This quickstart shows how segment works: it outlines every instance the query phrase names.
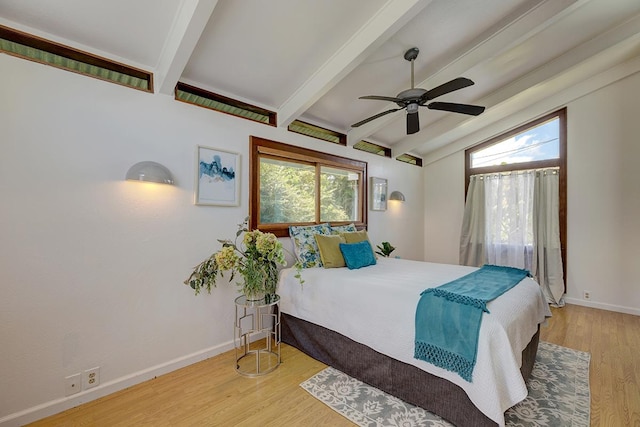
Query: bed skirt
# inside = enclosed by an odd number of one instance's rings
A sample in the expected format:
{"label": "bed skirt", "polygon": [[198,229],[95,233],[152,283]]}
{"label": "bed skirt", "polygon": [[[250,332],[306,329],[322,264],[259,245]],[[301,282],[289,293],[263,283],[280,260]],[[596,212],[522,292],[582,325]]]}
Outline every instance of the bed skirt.
{"label": "bed skirt", "polygon": [[[362,344],[356,342],[336,332],[281,312],[281,324],[282,342],[293,346],[314,358],[370,385],[412,404],[423,408],[442,417],[457,426],[496,426],[497,424],[477,409],[460,386],[415,367],[382,354]],[[523,352],[521,372],[525,380],[529,379],[535,360],[539,339],[539,328]]]}

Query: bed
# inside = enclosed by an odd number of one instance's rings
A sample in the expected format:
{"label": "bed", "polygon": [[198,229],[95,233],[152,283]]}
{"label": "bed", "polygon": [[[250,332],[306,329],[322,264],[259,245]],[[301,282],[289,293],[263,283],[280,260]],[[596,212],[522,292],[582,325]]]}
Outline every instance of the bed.
{"label": "bed", "polygon": [[529,277],[487,305],[490,313],[483,316],[478,343],[478,354],[472,382],[467,382],[455,373],[414,358],[415,310],[422,290],[436,287],[472,272],[477,268],[380,257],[375,265],[353,270],[345,268],[307,268],[302,271],[303,285],[295,278],[295,269],[286,269],[281,272],[279,288],[282,323],[282,341],[333,367],[397,397],[437,414],[458,426],[504,425],[504,412],[527,396],[526,381],[532,369],[539,337],[539,325],[551,314],[538,284]]}

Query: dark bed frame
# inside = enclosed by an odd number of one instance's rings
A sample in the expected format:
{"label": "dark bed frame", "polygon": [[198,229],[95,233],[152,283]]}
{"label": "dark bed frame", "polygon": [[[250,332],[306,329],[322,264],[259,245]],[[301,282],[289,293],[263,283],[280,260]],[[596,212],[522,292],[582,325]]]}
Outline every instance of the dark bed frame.
{"label": "dark bed frame", "polygon": [[[470,400],[462,388],[446,380],[415,367],[382,354],[362,344],[356,342],[336,332],[281,312],[281,326],[282,342],[294,346],[308,355],[342,372],[414,405],[418,406],[438,415],[457,426],[496,426],[497,424],[481,412]],[[521,372],[526,381],[530,376],[537,352],[540,327],[523,352]]]}

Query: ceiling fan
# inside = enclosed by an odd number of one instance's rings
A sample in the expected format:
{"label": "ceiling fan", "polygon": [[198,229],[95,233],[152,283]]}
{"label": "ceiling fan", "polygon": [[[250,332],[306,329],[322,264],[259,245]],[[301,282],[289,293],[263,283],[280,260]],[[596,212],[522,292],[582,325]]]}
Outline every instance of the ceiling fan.
{"label": "ceiling fan", "polygon": [[421,88],[414,88],[414,60],[418,57],[419,50],[416,46],[405,52],[404,59],[411,63],[411,89],[404,90],[394,97],[371,95],[359,97],[359,99],[367,99],[389,101],[396,103],[399,107],[382,112],[356,123],[351,127],[359,127],[371,121],[386,115],[403,109],[407,109],[407,134],[413,134],[419,131],[419,121],[418,110],[420,106],[425,106],[429,109],[446,111],[476,116],[482,113],[486,107],[473,105],[444,102],[436,102],[426,103],[431,100],[451,92],[473,85],[473,81],[463,77],[459,77],[430,90],[426,90]]}

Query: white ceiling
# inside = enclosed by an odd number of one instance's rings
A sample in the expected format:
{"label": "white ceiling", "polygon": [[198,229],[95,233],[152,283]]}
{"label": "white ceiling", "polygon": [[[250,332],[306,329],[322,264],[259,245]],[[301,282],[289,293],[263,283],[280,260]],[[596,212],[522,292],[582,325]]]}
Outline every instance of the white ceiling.
{"label": "white ceiling", "polygon": [[[349,145],[363,139],[391,147],[394,155],[409,152],[422,157],[522,109],[640,56],[640,0],[214,0],[0,0],[0,24],[21,30],[153,72],[156,92],[171,94],[178,80],[278,112],[278,126],[286,127],[292,120],[299,119],[348,134]],[[349,125],[397,105],[385,101],[359,100],[362,95],[394,96],[410,86],[410,63],[402,58],[406,50],[415,46],[421,50],[415,62],[415,86],[429,89],[462,75],[473,80],[476,85],[439,97],[437,101],[477,104],[488,107],[484,114],[475,117],[420,108],[421,132],[407,137],[404,111],[395,112],[355,129]]]}

